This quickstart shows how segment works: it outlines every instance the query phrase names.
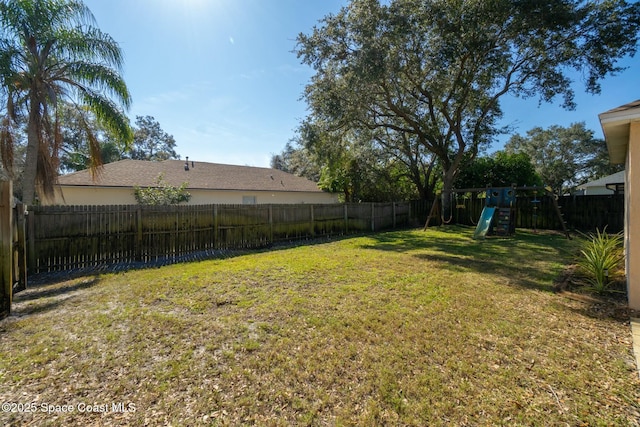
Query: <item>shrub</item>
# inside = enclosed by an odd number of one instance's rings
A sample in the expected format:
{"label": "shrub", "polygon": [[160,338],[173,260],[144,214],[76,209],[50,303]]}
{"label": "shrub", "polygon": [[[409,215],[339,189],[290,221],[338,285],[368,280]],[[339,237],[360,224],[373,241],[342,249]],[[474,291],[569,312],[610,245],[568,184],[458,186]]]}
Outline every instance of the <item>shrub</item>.
{"label": "shrub", "polygon": [[622,233],[612,234],[606,234],[606,226],[602,232],[596,229],[596,234],[589,233],[581,249],[582,256],[578,264],[581,269],[586,276],[587,286],[592,290],[599,293],[605,293],[611,290],[609,288],[610,285],[609,276],[618,266],[623,257],[622,247],[623,237]]}
{"label": "shrub", "polygon": [[190,193],[186,191],[188,184],[186,181],[179,187],[172,186],[165,182],[163,174],[160,174],[156,181],[157,187],[140,188],[139,186],[134,186],[134,195],[138,203],[142,205],[173,205],[189,201],[191,197]]}

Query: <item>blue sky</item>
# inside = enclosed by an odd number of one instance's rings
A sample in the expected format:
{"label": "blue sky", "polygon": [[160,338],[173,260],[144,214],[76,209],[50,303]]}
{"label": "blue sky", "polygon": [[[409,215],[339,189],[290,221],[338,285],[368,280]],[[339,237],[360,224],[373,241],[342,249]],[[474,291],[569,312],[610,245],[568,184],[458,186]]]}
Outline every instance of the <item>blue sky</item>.
{"label": "blue sky", "polygon": [[[337,12],[348,0],[84,0],[95,16],[99,28],[112,36],[120,45],[125,55],[124,77],[132,94],[133,101],[129,114],[133,122],[138,115],[155,117],[164,131],[174,136],[180,157],[190,156],[190,160],[268,167],[271,156],[281,152],[287,142],[295,136],[295,128],[306,115],[306,104],[299,99],[313,72],[299,61],[293,51],[296,37],[300,32],[307,33],[327,14]],[[582,120],[602,138],[597,115],[602,112],[640,98],[638,75],[640,56],[624,62],[632,67],[620,76],[608,78],[603,84],[603,94],[599,96],[585,95],[581,84],[576,85],[578,109],[568,113],[556,104],[543,104],[540,108],[536,99],[527,100],[507,99],[503,100],[504,124],[512,124],[521,135],[534,126],[567,125]],[[495,144],[494,149],[500,149],[505,138]]]}

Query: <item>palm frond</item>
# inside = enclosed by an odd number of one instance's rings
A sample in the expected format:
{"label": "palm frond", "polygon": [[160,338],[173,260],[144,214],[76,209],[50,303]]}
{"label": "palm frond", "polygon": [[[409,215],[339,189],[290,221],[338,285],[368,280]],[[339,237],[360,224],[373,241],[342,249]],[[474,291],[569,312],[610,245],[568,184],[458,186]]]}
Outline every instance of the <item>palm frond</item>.
{"label": "palm frond", "polygon": [[79,116],[81,125],[87,137],[89,152],[89,168],[92,175],[92,178],[95,182],[101,171],[101,167],[103,163],[101,146],[100,142],[96,136],[94,131],[86,119],[85,114],[81,113]]}
{"label": "palm frond", "polygon": [[102,64],[77,61],[76,62],[68,63],[61,69],[57,71],[54,77],[60,82],[73,87],[82,92],[99,90],[101,92],[105,92],[109,95],[116,98],[125,108],[129,108],[131,101],[131,96],[125,83],[121,76],[111,68]]}
{"label": "palm frond", "polygon": [[114,102],[95,91],[83,88],[79,95],[83,104],[87,105],[91,111],[95,114],[96,118],[110,133],[127,147],[133,140],[133,132],[127,117],[118,107]]}
{"label": "palm frond", "polygon": [[119,71],[122,69],[124,56],[116,41],[109,35],[96,28],[85,28],[87,29],[77,28],[64,29],[58,32],[56,40],[56,55],[66,57],[70,62],[86,60],[95,63],[102,63]]}
{"label": "palm frond", "polygon": [[56,156],[52,154],[51,147],[56,145],[54,143],[55,135],[41,133],[40,135],[41,141],[38,147],[37,160],[36,186],[39,190],[40,195],[48,199],[53,199],[54,195],[54,187],[57,180],[57,171]]}

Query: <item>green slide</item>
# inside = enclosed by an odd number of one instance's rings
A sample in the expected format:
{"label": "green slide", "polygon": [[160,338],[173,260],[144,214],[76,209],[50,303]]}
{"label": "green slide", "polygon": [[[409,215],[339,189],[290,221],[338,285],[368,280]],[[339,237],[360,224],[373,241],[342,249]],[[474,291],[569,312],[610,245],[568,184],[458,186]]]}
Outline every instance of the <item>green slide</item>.
{"label": "green slide", "polygon": [[480,237],[485,237],[490,227],[493,217],[495,213],[496,209],[495,207],[485,207],[482,212],[475,231],[473,238],[476,239]]}

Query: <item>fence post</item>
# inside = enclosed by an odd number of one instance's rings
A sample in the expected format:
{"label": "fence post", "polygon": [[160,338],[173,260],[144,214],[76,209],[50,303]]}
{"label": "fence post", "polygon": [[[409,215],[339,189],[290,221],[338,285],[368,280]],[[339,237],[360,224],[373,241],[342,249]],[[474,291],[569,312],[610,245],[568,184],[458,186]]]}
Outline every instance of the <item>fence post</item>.
{"label": "fence post", "polygon": [[213,225],[214,242],[213,247],[214,249],[218,249],[219,237],[219,222],[218,209],[218,205],[214,203],[213,208],[213,220],[214,218]]}
{"label": "fence post", "polygon": [[0,289],[1,294],[0,303],[0,318],[7,316],[11,313],[11,308],[13,288],[13,264],[12,260],[13,250],[12,203],[13,194],[11,181],[0,181]]}
{"label": "fence post", "polygon": [[31,271],[32,273],[36,271],[37,263],[35,247],[35,214],[32,208],[27,206],[27,238],[28,242],[27,249],[27,269]]}
{"label": "fence post", "polygon": [[142,249],[143,238],[142,219],[142,209],[139,205],[136,210],[136,261],[142,261],[143,250]]}
{"label": "fence post", "polygon": [[18,283],[17,290],[25,290],[27,286],[27,273],[25,249],[25,207],[23,203],[18,203],[16,207],[16,221],[15,221],[17,228],[17,240],[14,254],[17,253],[17,257],[18,277],[16,278]]}
{"label": "fence post", "polygon": [[372,202],[371,205],[371,231],[374,232],[375,232],[375,203]]}
{"label": "fence post", "polygon": [[344,222],[345,234],[348,234],[348,208],[346,203],[342,206],[344,206]]}
{"label": "fence post", "polygon": [[314,207],[312,203],[310,206],[310,233],[311,237],[314,237],[315,235],[315,225],[314,220],[315,222],[314,213]]}
{"label": "fence post", "polygon": [[269,216],[268,221],[269,219],[269,242],[267,243],[272,244],[273,242],[273,205],[269,203],[268,217]]}
{"label": "fence post", "polygon": [[393,224],[393,229],[395,229],[397,224],[396,223],[396,203],[394,202],[392,202],[392,206]]}

